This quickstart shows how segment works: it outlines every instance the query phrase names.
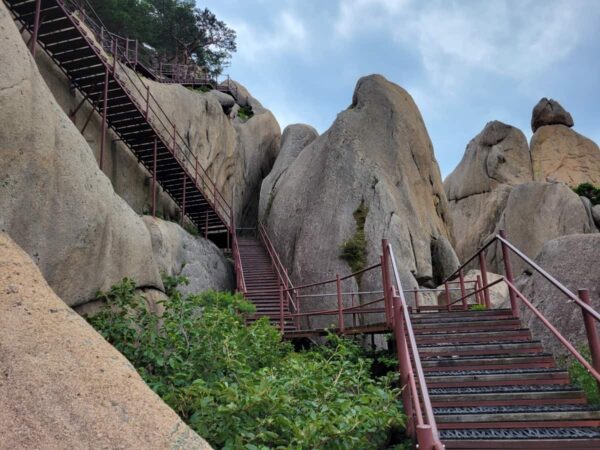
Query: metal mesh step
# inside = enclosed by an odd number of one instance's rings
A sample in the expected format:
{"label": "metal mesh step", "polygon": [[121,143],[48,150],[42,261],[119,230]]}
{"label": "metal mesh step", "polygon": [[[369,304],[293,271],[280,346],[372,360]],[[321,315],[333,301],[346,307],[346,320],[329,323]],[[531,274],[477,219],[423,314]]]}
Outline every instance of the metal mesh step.
{"label": "metal mesh step", "polygon": [[441,415],[466,415],[489,414],[522,413],[558,412],[593,411],[598,411],[600,408],[586,405],[557,404],[559,405],[504,406],[489,406],[467,407],[450,407],[434,408],[434,413]]}
{"label": "metal mesh step", "polygon": [[438,355],[426,356],[422,356],[421,359],[423,361],[464,361],[473,360],[487,359],[516,358],[524,358],[533,357],[548,356],[552,356],[552,353],[542,352],[534,352],[530,353],[520,353],[516,354],[510,353],[495,354],[489,355],[472,355],[450,356],[442,356]]}
{"label": "metal mesh step", "polygon": [[592,427],[575,427],[571,428],[539,428],[491,429],[456,429],[440,430],[440,436],[442,440],[533,440],[544,439],[548,440],[553,439],[600,439],[600,428]]}
{"label": "metal mesh step", "polygon": [[503,386],[487,386],[465,387],[430,388],[429,391],[430,395],[477,394],[527,392],[549,392],[570,391],[577,392],[581,390],[576,387],[571,385],[548,384],[550,385],[525,385]]}
{"label": "metal mesh step", "polygon": [[501,374],[514,375],[528,373],[553,373],[564,372],[564,369],[554,368],[546,368],[548,369],[540,368],[514,368],[516,369],[504,370],[460,370],[444,371],[428,372],[426,376],[438,377],[443,376],[458,376],[471,375],[475,376],[480,375],[503,375]]}

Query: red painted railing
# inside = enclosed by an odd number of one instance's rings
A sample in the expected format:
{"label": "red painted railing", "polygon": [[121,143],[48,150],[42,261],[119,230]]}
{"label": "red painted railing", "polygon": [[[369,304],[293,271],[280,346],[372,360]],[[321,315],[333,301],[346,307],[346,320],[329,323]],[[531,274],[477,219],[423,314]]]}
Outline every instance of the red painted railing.
{"label": "red painted railing", "polygon": [[[431,309],[451,309],[452,305],[458,302],[462,303],[464,310],[469,307],[467,300],[469,296],[483,294],[483,304],[490,310],[493,306],[490,301],[489,288],[496,284],[503,283],[507,286],[510,300],[510,311],[515,318],[520,317],[521,304],[530,311],[567,350],[577,361],[581,363],[600,385],[600,341],[597,331],[596,326],[600,319],[600,314],[592,307],[587,289],[578,289],[578,296],[526,255],[507,239],[505,232],[501,230],[498,234],[470,257],[452,274],[443,281],[446,287],[454,278],[459,277],[459,283],[464,283],[463,273],[467,265],[477,259],[481,273],[481,283],[472,294],[464,294],[457,300]],[[514,278],[510,256],[515,255],[527,264],[532,271],[546,280],[569,300],[565,304],[574,304],[581,309],[587,339],[592,358],[591,364],[583,357],[573,344],[568,341],[552,323],[533,304],[517,287]],[[500,245],[505,276],[491,283],[487,283],[486,252],[494,244]]]}
{"label": "red painted railing", "polygon": [[[73,0],[57,0],[71,19],[72,23],[86,38],[89,44],[103,61],[114,78],[129,95],[130,99],[135,105],[161,140],[165,146],[172,154],[184,170],[187,178],[193,181],[204,196],[208,203],[232,234],[231,219],[231,208],[200,162],[197,156],[193,153],[186,140],[177,129],[175,124],[161,106],[137,72],[128,69],[123,62],[130,60],[129,40],[120,37],[105,31],[80,9],[78,2]],[[107,50],[107,42],[111,43]]]}
{"label": "red painted railing", "polygon": [[234,262],[234,269],[236,277],[236,291],[244,295],[244,297],[247,293],[247,290],[244,275],[244,271],[242,263],[237,235],[237,232],[235,232],[235,225],[233,212],[231,216],[232,218],[233,228],[234,232],[232,234],[232,254]]}

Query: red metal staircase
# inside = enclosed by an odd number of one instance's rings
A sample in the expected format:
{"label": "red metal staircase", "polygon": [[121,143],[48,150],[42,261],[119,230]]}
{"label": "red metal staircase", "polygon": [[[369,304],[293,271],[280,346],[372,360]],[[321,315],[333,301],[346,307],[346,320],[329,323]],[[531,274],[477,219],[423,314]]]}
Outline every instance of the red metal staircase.
{"label": "red metal staircase", "polygon": [[38,43],[68,78],[72,85],[82,94],[83,98],[76,111],[86,102],[90,103],[95,111],[103,117],[103,131],[101,136],[99,165],[102,169],[107,132],[106,127],[110,127],[135,155],[140,163],[152,174],[153,203],[152,210],[156,215],[156,187],[158,183],[180,208],[182,223],[184,215],[207,237],[222,247],[228,247],[232,230],[232,212],[230,206],[199,162],[184,138],[134,70],[127,69],[133,63],[128,41],[106,32],[85,14],[75,0],[3,0],[21,26],[31,34],[30,45],[33,53]]}

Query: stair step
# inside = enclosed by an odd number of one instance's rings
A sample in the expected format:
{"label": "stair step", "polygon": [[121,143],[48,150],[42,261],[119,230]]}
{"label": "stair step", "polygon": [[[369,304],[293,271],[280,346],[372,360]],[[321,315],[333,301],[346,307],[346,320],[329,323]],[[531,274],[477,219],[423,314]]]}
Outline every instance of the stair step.
{"label": "stair step", "polygon": [[513,341],[517,339],[531,339],[531,332],[527,329],[519,328],[521,329],[490,331],[470,331],[466,332],[462,331],[450,332],[424,333],[416,335],[416,340],[419,345],[433,343],[453,343],[480,342],[493,341],[497,342],[504,341]]}
{"label": "stair step", "polygon": [[484,355],[514,353],[530,353],[534,351],[542,352],[542,348],[539,341],[517,341],[513,342],[500,342],[502,343],[490,342],[473,343],[456,345],[432,344],[419,346],[419,351],[420,355],[425,357],[444,356],[450,356],[454,355],[459,356],[466,355],[464,356]]}
{"label": "stair step", "polygon": [[508,371],[484,371],[464,372],[448,373],[440,374],[436,372],[432,373],[427,373],[425,377],[429,388],[442,387],[481,386],[512,385],[543,384],[568,384],[570,380],[567,372],[560,369],[548,369],[518,370]]}
{"label": "stair step", "polygon": [[444,371],[453,368],[460,370],[495,369],[501,370],[505,368],[549,367],[554,366],[554,360],[551,354],[545,353],[524,353],[526,354],[490,355],[472,356],[428,358],[422,359],[422,366],[426,372],[431,371]]}

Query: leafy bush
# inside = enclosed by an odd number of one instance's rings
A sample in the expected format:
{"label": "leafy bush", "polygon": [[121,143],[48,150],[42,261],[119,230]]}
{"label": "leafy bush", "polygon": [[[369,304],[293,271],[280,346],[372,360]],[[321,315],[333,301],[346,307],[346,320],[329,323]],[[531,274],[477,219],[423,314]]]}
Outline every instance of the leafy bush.
{"label": "leafy bush", "polygon": [[209,291],[199,295],[183,296],[177,289],[178,284],[188,282],[184,277],[167,277],[165,283],[168,297],[163,303],[165,311],[161,319],[149,312],[144,298],[135,294],[135,283],[127,279],[107,292],[98,295],[108,301],[100,313],[89,320],[108,340],[132,362],[146,382],[196,431],[218,449],[314,449],[378,449],[385,445],[391,430],[402,428],[404,420],[399,403],[399,389],[392,387],[395,377],[393,372],[378,378],[371,376],[371,361],[365,357],[362,349],[350,341],[330,335],[327,345],[296,353],[289,343],[282,341],[279,331],[264,318],[249,326],[244,324],[244,314],[253,312],[255,307],[238,295]]}
{"label": "leafy bush", "polygon": [[254,114],[252,108],[253,107],[246,105],[248,106],[240,106],[238,110],[237,115],[241,120],[245,121],[251,118]]}
{"label": "leafy bush", "polygon": [[474,311],[483,311],[487,310],[486,306],[482,304],[474,304],[469,307],[469,310]]}
{"label": "leafy bush", "polygon": [[592,205],[596,205],[600,204],[600,188],[595,186],[590,183],[583,183],[574,188],[575,193],[581,196],[587,197],[591,201]]}
{"label": "leafy bush", "polygon": [[367,254],[364,228],[368,213],[368,209],[362,200],[360,204],[353,214],[356,224],[356,231],[352,238],[344,242],[341,247],[341,253],[340,258],[346,261],[353,272],[358,272],[366,267],[366,258]]}
{"label": "leafy bush", "polygon": [[[587,398],[589,403],[595,405],[600,405],[600,394],[596,380],[585,368],[582,364],[577,361],[573,361],[568,370],[573,383],[585,392]],[[591,363],[591,354],[588,346],[581,346],[578,350],[587,361]]]}

